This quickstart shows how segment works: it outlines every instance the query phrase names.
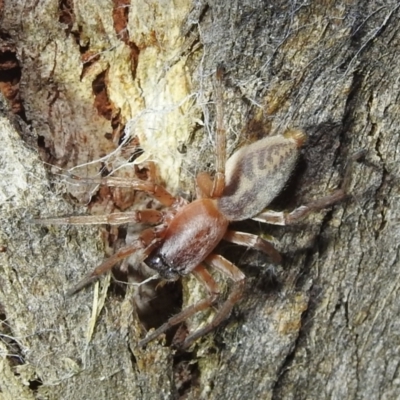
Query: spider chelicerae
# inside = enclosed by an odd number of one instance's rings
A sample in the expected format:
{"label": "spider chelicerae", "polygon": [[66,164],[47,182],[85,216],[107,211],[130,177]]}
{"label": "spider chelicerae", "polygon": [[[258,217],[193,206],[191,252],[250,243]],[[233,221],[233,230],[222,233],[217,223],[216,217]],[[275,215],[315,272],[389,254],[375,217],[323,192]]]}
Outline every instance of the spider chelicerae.
{"label": "spider chelicerae", "polygon": [[160,278],[170,281],[191,274],[203,284],[208,294],[205,298],[185,308],[139,342],[142,347],[172,327],[181,323],[196,313],[208,308],[216,302],[220,293],[218,285],[206,267],[213,268],[233,281],[231,292],[216,313],[211,322],[188,335],[179,345],[183,348],[190,346],[195,340],[211,331],[230,315],[233,306],[242,298],[245,276],[241,270],[221,255],[215,254],[214,250],[221,240],[256,249],[265,253],[276,263],[281,263],[281,255],[269,242],[256,235],[228,229],[231,222],[251,219],[271,224],[284,225],[295,222],[312,211],[324,208],[345,198],[345,191],[339,188],[330,195],[297,208],[290,213],[264,210],[283,188],[294,168],[301,148],[306,138],[304,133],[297,129],[288,129],[284,133],[264,138],[241,148],[226,161],[226,134],[223,123],[222,78],[222,69],[218,68],[214,85],[216,109],[216,122],[215,145],[216,152],[215,173],[213,177],[204,171],[197,176],[197,198],[192,203],[179,196],[174,196],[153,180],[128,179],[113,177],[102,178],[98,184],[119,187],[129,187],[149,194],[164,206],[164,210],[147,209],[97,216],[76,216],[33,220],[37,224],[111,224],[140,223],[148,225],[134,242],[120,249],[79,282],[68,294],[73,294],[97,279],[120,261],[134,253],[138,255],[138,259],[157,272]]}

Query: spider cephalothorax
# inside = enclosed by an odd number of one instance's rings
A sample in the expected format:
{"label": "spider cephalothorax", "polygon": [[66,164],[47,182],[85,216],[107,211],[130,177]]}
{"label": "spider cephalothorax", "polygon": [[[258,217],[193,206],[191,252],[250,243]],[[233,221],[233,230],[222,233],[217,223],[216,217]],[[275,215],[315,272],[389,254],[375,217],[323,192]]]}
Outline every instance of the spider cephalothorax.
{"label": "spider cephalothorax", "polygon": [[204,285],[208,293],[206,298],[190,306],[171,318],[141,341],[138,345],[144,345],[166,331],[171,327],[180,323],[196,313],[209,307],[215,302],[219,294],[218,286],[206,268],[208,266],[217,270],[232,280],[234,284],[231,292],[216,314],[211,323],[190,334],[181,345],[186,348],[196,339],[212,330],[229,315],[235,303],[241,298],[245,276],[236,266],[222,256],[212,253],[222,239],[236,244],[255,248],[268,254],[274,262],[281,262],[281,256],[269,242],[253,234],[229,230],[230,222],[252,218],[259,221],[281,225],[293,222],[315,209],[319,209],[334,203],[344,197],[344,192],[339,189],[331,195],[307,205],[299,207],[290,213],[267,211],[263,211],[283,188],[294,168],[301,147],[305,140],[305,134],[300,130],[286,130],[283,134],[267,137],[249,145],[242,147],[225,162],[225,134],[222,121],[222,97],[220,83],[217,79],[216,91],[217,117],[216,142],[216,173],[212,179],[207,173],[200,173],[197,178],[197,199],[190,203],[180,197],[175,197],[151,180],[131,180],[110,177],[99,180],[100,185],[127,187],[146,192],[161,202],[165,206],[165,210],[159,211],[151,209],[97,216],[70,217],[34,220],[38,223],[61,224],[98,223],[118,224],[137,222],[149,225],[133,243],[119,250],[73,288],[69,293],[74,293],[94,280],[121,260],[133,253],[138,253],[141,260],[166,280],[175,280],[181,276],[192,274]]}

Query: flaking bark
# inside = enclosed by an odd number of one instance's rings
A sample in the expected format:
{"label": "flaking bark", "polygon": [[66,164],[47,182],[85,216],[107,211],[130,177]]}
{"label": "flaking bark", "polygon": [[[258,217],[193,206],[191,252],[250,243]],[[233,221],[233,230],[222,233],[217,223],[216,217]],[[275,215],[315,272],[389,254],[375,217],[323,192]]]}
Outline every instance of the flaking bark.
{"label": "flaking bark", "polygon": [[[399,81],[398,59],[400,38],[398,2],[328,1],[293,2],[285,1],[193,1],[168,2],[88,1],[48,1],[2,2],[1,39],[2,71],[0,81],[9,106],[2,106],[0,161],[1,165],[0,294],[0,397],[6,399],[124,399],[397,399],[399,391],[399,246]],[[148,154],[157,161],[167,186],[172,190],[190,191],[193,174],[213,164],[211,136],[214,114],[211,77],[220,62],[226,68],[224,100],[230,154],[238,145],[290,128],[304,129],[308,137],[299,166],[274,207],[290,209],[325,195],[344,184],[352,196],[346,202],[308,217],[301,225],[274,229],[256,224],[244,227],[275,236],[286,259],[282,267],[273,265],[258,253],[240,251],[233,260],[248,275],[246,297],[236,308],[227,325],[202,340],[189,352],[178,353],[159,340],[140,350],[135,345],[145,333],[134,310],[131,288],[124,296],[99,292],[97,307],[93,302],[93,287],[67,299],[63,293],[105,256],[98,228],[48,227],[27,224],[30,218],[85,212],[65,197],[67,189],[76,199],[87,200],[78,189],[66,187],[54,180],[38,157],[37,144],[43,160],[66,170],[113,152],[127,125]],[[184,303],[191,303],[200,296],[197,284],[184,284]],[[80,176],[93,176],[99,169],[91,164],[73,172]],[[346,167],[360,150],[365,151],[365,158]],[[194,328],[200,317],[189,325]],[[119,166],[120,158],[110,166]]]}

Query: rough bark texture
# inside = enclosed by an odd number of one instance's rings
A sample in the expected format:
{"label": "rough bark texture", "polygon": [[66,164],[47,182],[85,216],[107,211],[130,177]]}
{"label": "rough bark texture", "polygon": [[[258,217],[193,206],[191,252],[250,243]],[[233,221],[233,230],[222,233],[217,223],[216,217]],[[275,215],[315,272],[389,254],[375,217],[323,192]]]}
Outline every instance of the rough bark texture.
{"label": "rough bark texture", "polygon": [[[23,1],[1,1],[0,52],[0,88],[8,102],[1,105],[0,258],[0,398],[9,399],[176,399],[397,399],[399,392],[400,327],[399,322],[399,193],[399,93],[400,10],[397,1],[226,1],[131,2],[127,0]],[[136,149],[125,138],[135,138],[143,150],[142,159],[156,159],[163,180],[172,191],[189,191],[196,171],[213,166],[212,137],[214,114],[211,78],[219,62],[225,65],[225,121],[229,134],[229,153],[241,144],[292,127],[304,129],[308,137],[299,166],[285,191],[274,203],[275,208],[293,208],[345,185],[351,195],[348,201],[312,215],[299,225],[276,229],[249,223],[246,228],[276,236],[286,260],[282,267],[273,266],[257,252],[241,252],[233,260],[248,275],[246,294],[225,327],[199,341],[189,352],[177,352],[159,340],[140,350],[135,343],[146,334],[135,312],[131,288],[123,296],[90,288],[69,299],[64,292],[105,256],[98,228],[48,227],[27,224],[30,218],[84,212],[66,198],[65,193],[85,201],[90,190],[86,185],[67,186],[49,174],[41,159],[66,171],[80,164],[73,174],[82,177],[98,175],[100,168],[115,169],[134,159]],[[124,209],[136,203],[134,194],[113,192],[99,196],[98,207]],[[184,302],[191,303],[199,296],[197,284],[184,284]],[[361,149],[366,152],[361,162],[350,162]],[[134,167],[121,169],[122,176],[134,176]],[[99,163],[86,164],[105,156]],[[192,329],[201,318],[190,323]]]}

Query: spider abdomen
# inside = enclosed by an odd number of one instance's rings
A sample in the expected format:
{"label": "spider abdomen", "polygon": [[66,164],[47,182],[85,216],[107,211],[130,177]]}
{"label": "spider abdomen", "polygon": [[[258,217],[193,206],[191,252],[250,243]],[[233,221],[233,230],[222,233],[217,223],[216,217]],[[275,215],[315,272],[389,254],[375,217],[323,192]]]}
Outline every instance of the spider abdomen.
{"label": "spider abdomen", "polygon": [[249,219],[261,212],[282,190],[294,168],[299,154],[299,150],[305,139],[303,132],[296,130],[291,130],[282,135],[270,136],[240,149],[229,158],[226,164],[226,175],[225,179],[226,185],[222,195],[218,200],[218,209],[231,221]]}

